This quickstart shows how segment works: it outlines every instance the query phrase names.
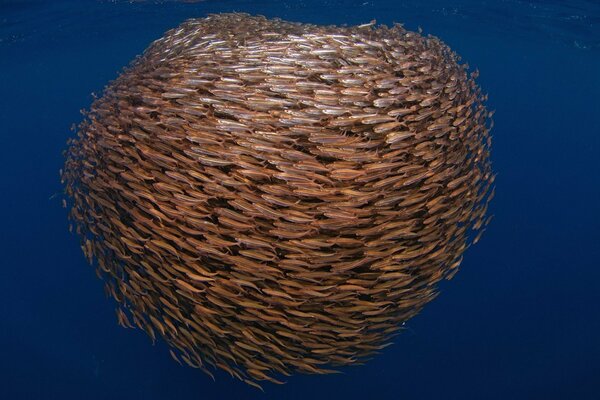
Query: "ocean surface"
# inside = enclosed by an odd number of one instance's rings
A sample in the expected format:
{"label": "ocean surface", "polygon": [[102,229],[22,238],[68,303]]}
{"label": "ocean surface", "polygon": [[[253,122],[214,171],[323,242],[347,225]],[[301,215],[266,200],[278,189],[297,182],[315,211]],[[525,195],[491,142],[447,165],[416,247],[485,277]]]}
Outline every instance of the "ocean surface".
{"label": "ocean surface", "polygon": [[[600,399],[600,4],[596,1],[481,1],[303,0],[295,1],[233,0],[193,2],[159,1],[32,1],[0,0],[0,313],[0,399],[344,399]],[[488,107],[496,111],[492,153],[497,189],[489,211],[496,216],[480,242],[467,251],[461,269],[452,281],[442,283],[440,296],[406,324],[406,330],[381,354],[364,365],[342,369],[342,375],[293,375],[284,386],[265,385],[265,394],[218,371],[214,381],[197,370],[175,364],[163,343],[153,344],[140,330],[124,330],[116,324],[113,301],[105,297],[101,283],[85,260],[77,237],[68,231],[67,211],[61,207],[62,189],[58,176],[71,125],[81,120],[81,112],[112,78],[151,42],[186,19],[233,10],[315,24],[362,24],[374,19],[379,23],[403,22],[406,28],[438,36],[481,73],[478,82],[489,96]]]}

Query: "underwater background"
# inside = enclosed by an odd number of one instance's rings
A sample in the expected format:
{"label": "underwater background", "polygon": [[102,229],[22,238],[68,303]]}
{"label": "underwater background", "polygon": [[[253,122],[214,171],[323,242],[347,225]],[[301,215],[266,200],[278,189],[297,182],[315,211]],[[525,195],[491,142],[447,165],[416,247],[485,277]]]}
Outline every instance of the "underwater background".
{"label": "underwater background", "polygon": [[[600,4],[595,1],[393,1],[389,0],[261,1],[30,1],[0,0],[0,335],[0,399],[372,399],[600,399]],[[406,324],[406,329],[379,355],[362,366],[344,368],[337,375],[293,375],[283,386],[265,385],[265,394],[218,371],[215,382],[200,371],[175,364],[163,343],[154,345],[141,330],[125,330],[117,325],[113,302],[104,296],[102,284],[84,258],[76,236],[68,232],[67,211],[61,207],[62,189],[58,175],[71,125],[81,120],[80,110],[89,107],[93,97],[151,42],[186,19],[232,10],[316,24],[404,23],[406,28],[438,36],[481,74],[477,82],[489,96],[488,109],[495,110],[492,153],[497,187],[489,212],[495,216],[480,242],[467,250],[460,272],[451,281],[442,283],[440,296]]]}

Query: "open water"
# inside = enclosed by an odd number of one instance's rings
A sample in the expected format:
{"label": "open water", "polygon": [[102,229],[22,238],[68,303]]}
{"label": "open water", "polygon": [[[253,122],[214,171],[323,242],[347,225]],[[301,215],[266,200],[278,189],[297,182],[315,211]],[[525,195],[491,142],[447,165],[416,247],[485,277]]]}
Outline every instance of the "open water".
{"label": "open water", "polygon": [[[300,1],[231,0],[194,2],[161,1],[33,1],[0,0],[0,321],[0,399],[344,399],[576,399],[600,399],[600,4],[595,1],[342,0]],[[295,375],[284,386],[266,385],[264,394],[219,372],[215,383],[201,372],[175,364],[163,343],[152,346],[144,332],[121,329],[117,324],[112,301],[104,296],[101,283],[82,255],[77,238],[68,232],[67,211],[60,206],[62,188],[58,176],[71,125],[82,120],[79,110],[90,106],[93,92],[97,93],[151,42],[186,19],[232,10],[316,24],[362,24],[374,19],[379,23],[403,22],[407,28],[438,36],[481,73],[478,82],[489,96],[488,108],[496,110],[492,152],[497,190],[489,211],[496,216],[480,242],[468,250],[458,275],[441,286],[441,295],[406,324],[407,328],[383,353],[365,365],[343,369],[343,374],[319,376]]]}

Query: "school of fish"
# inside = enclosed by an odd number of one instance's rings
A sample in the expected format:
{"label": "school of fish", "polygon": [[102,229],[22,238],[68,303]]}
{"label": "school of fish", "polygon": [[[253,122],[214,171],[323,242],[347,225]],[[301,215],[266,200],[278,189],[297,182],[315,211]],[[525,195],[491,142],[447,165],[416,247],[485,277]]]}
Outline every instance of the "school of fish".
{"label": "school of fish", "polygon": [[161,338],[170,346],[173,359],[211,374],[216,367],[256,387],[264,381],[279,383],[292,373],[330,373],[340,366],[362,363],[387,345],[403,324],[436,296],[436,283],[455,274],[466,248],[478,240],[491,218],[486,210],[493,195],[494,179],[490,158],[492,115],[485,108],[486,97],[474,81],[476,77],[440,39],[405,30],[401,25],[319,26],[233,13],[186,21],[157,40],[96,98],[65,152],[66,164],[61,172],[73,228],[81,236],[82,249],[118,306],[116,315],[121,326],[142,328],[153,340]]}

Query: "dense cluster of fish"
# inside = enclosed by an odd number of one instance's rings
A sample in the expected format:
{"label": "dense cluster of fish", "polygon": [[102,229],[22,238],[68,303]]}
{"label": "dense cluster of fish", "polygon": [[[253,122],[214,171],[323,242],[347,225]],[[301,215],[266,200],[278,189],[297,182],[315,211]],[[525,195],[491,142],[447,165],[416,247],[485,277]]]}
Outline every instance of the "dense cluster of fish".
{"label": "dense cluster of fish", "polygon": [[436,294],[436,283],[455,274],[467,246],[478,239],[489,219],[485,214],[493,192],[494,175],[489,160],[491,116],[484,106],[485,97],[456,55],[437,38],[373,23],[351,27],[309,25],[235,13],[188,20],[156,41],[95,100],[70,145],[62,178],[72,203],[70,217],[82,239],[82,248],[119,305],[117,312],[120,325],[144,329],[152,338],[161,337],[171,346],[175,360],[211,373],[209,366],[220,368],[254,386],[263,380],[279,383],[283,374],[333,372],[331,368],[361,362],[387,345],[390,338]]}

